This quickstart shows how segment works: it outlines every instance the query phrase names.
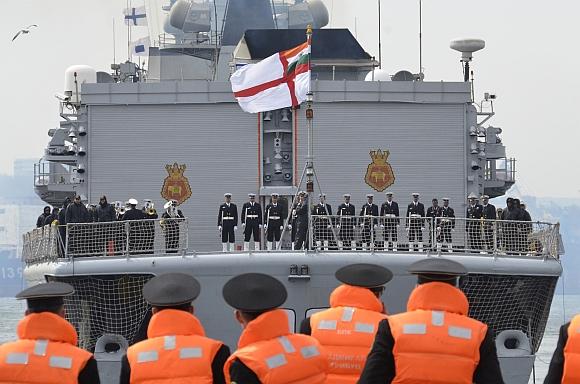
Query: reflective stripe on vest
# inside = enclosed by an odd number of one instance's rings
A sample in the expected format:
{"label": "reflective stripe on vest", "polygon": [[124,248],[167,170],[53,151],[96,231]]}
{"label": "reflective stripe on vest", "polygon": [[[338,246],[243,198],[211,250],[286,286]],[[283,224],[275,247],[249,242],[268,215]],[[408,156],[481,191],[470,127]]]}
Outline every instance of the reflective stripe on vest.
{"label": "reflective stripe on vest", "polygon": [[68,357],[58,356],[51,356],[49,359],[49,366],[54,368],[71,369],[72,367],[72,358]]}
{"label": "reflective stripe on vest", "polygon": [[22,365],[27,365],[28,363],[28,359],[29,357],[27,353],[8,353],[6,357],[5,363],[7,364]]}
{"label": "reflective stripe on vest", "polygon": [[38,340],[35,342],[34,349],[34,355],[39,356],[46,356],[46,352],[48,345],[48,340]]}

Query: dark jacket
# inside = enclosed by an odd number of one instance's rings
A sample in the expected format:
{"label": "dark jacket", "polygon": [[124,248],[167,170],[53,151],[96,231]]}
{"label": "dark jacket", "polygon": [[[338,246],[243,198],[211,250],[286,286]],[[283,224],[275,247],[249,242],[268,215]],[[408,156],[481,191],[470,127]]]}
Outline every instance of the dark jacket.
{"label": "dark jacket", "polygon": [[90,222],[90,216],[88,211],[86,207],[81,203],[77,204],[72,202],[66,209],[66,223],[85,223]]}
{"label": "dark jacket", "polygon": [[[229,206],[224,202],[220,206],[218,213],[218,221],[217,225],[223,227],[224,225],[237,226],[238,224],[238,212],[237,207],[234,203],[230,203]],[[231,217],[232,219],[223,220],[224,217]]]}
{"label": "dark jacket", "polygon": [[136,208],[132,208],[134,209],[127,210],[124,215],[123,218],[124,221],[133,220],[141,220],[145,219],[145,215],[142,210]]}
{"label": "dark jacket", "polygon": [[47,217],[51,215],[47,215],[43,212],[38,218],[36,223],[36,227],[39,228],[45,225],[46,224],[44,224]]}
{"label": "dark jacket", "polygon": [[497,213],[496,208],[493,204],[488,204],[485,206],[482,205],[482,210],[483,210],[482,214],[484,219],[493,220],[497,219]]}
{"label": "dark jacket", "polygon": [[114,206],[108,203],[104,205],[99,204],[96,209],[96,221],[99,222],[111,222],[116,220],[116,216]]}
{"label": "dark jacket", "polygon": [[[256,224],[260,225],[263,224],[262,208],[260,204],[255,202],[253,205],[249,202],[245,202],[242,208],[241,218],[242,224]],[[253,217],[245,217],[248,216],[257,216],[257,218]]]}
{"label": "dark jacket", "polygon": [[570,321],[560,327],[559,338],[551,360],[547,374],[544,381],[544,384],[560,384],[562,380],[565,358],[564,360],[564,348],[567,342],[568,336],[568,330],[570,323]]}
{"label": "dark jacket", "polygon": [[398,218],[400,215],[398,203],[394,201],[393,200],[389,206],[389,202],[384,202],[381,206],[380,212],[380,216],[383,216],[389,214],[393,214]]}
{"label": "dark jacket", "polygon": [[45,218],[44,225],[48,225],[52,224],[53,221],[58,220],[58,214],[50,214]]}

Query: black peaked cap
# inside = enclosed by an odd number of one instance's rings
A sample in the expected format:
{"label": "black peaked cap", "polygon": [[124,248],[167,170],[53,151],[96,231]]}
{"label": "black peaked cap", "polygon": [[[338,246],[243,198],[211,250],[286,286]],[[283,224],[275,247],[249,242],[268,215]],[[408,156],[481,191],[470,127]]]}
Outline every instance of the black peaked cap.
{"label": "black peaked cap", "polygon": [[62,298],[74,294],[74,288],[69,284],[61,282],[49,282],[47,283],[39,284],[26,289],[18,293],[15,297],[20,300],[23,299],[47,299]]}
{"label": "black peaked cap", "polygon": [[280,307],[287,300],[287,291],[283,284],[275,278],[269,275],[258,273],[248,273],[233,277],[223,286],[223,296],[226,302],[234,308],[246,312],[262,312]]}
{"label": "black peaked cap", "polygon": [[143,296],[150,305],[157,307],[169,307],[191,303],[199,296],[201,289],[200,283],[192,276],[184,273],[166,273],[154,277],[145,284],[143,288]]}
{"label": "black peaked cap", "polygon": [[457,276],[467,275],[468,271],[461,263],[452,260],[441,258],[428,258],[416,262],[410,265],[408,269],[408,272],[419,275],[432,275]]}
{"label": "black peaked cap", "polygon": [[371,288],[383,286],[393,278],[393,273],[388,269],[378,265],[361,263],[359,264],[353,264],[345,266],[336,271],[335,276],[341,282],[349,285],[367,288]]}

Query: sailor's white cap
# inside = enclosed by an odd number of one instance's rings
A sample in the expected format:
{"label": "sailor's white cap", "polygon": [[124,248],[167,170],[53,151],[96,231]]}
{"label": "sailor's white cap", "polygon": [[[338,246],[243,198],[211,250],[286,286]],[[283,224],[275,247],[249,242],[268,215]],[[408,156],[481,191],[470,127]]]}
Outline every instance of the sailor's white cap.
{"label": "sailor's white cap", "polygon": [[164,209],[168,209],[169,208],[172,206],[172,202],[171,201],[167,201],[164,205]]}
{"label": "sailor's white cap", "polygon": [[275,198],[279,197],[279,194],[275,192],[273,192],[272,194],[271,192],[271,197],[277,197]]}
{"label": "sailor's white cap", "polygon": [[307,195],[307,193],[306,192],[302,190],[302,191],[299,192],[298,195]]}
{"label": "sailor's white cap", "polygon": [[342,196],[345,198],[349,198],[352,196],[350,194],[346,193]]}
{"label": "sailor's white cap", "polygon": [[468,196],[468,199],[477,199],[477,195],[475,193],[471,192]]}
{"label": "sailor's white cap", "polygon": [[256,194],[254,193],[248,193],[248,197],[252,198],[250,197],[256,197]]}
{"label": "sailor's white cap", "polygon": [[136,199],[132,198],[130,199],[129,199],[128,203],[131,205],[137,205],[138,203],[138,201]]}
{"label": "sailor's white cap", "polygon": [[393,193],[392,191],[388,191],[384,193],[386,194],[384,195],[388,196],[391,195],[392,197]]}
{"label": "sailor's white cap", "polygon": [[419,197],[420,195],[420,193],[414,192],[411,194],[413,197]]}
{"label": "sailor's white cap", "polygon": [[447,197],[443,197],[442,200],[444,201],[448,201],[451,200]]}
{"label": "sailor's white cap", "polygon": [[230,197],[233,195],[231,193],[227,192],[228,193],[224,193],[224,197]]}
{"label": "sailor's white cap", "polygon": [[487,199],[491,198],[487,195],[485,194],[481,196],[481,199]]}
{"label": "sailor's white cap", "polygon": [[374,194],[366,194],[366,197],[369,198],[374,198]]}
{"label": "sailor's white cap", "polygon": [[146,203],[150,203],[153,201],[150,199],[144,199],[143,202]]}

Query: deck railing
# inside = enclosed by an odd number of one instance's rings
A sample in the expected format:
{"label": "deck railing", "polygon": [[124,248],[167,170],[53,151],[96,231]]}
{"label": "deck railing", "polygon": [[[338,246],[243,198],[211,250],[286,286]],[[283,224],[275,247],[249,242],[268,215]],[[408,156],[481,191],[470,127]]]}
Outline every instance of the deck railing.
{"label": "deck railing", "polygon": [[[307,229],[307,238],[313,239],[309,249],[317,251],[418,252],[459,252],[467,254],[480,254],[559,258],[559,224],[536,221],[476,220],[461,218],[326,216],[313,215]],[[126,221],[99,223],[77,223],[64,226],[45,226],[23,234],[23,261],[27,264],[33,264],[73,258],[103,256],[181,255],[188,251],[188,220],[181,218]],[[305,230],[297,223],[297,232]]]}
{"label": "deck railing", "polygon": [[184,254],[188,247],[188,221],[184,218],[168,218],[166,219],[125,221],[92,223],[76,223],[58,227],[49,225],[32,230],[24,235],[23,261],[28,264],[34,264],[40,262],[55,261],[60,258],[66,259],[82,257],[105,256],[157,255],[174,254]]}
{"label": "deck railing", "polygon": [[540,257],[558,257],[559,235],[559,225],[544,222],[495,220],[437,217],[423,217],[325,216],[313,215],[311,222],[313,248],[319,250],[346,250],[445,252],[483,253],[501,255],[522,255]]}

